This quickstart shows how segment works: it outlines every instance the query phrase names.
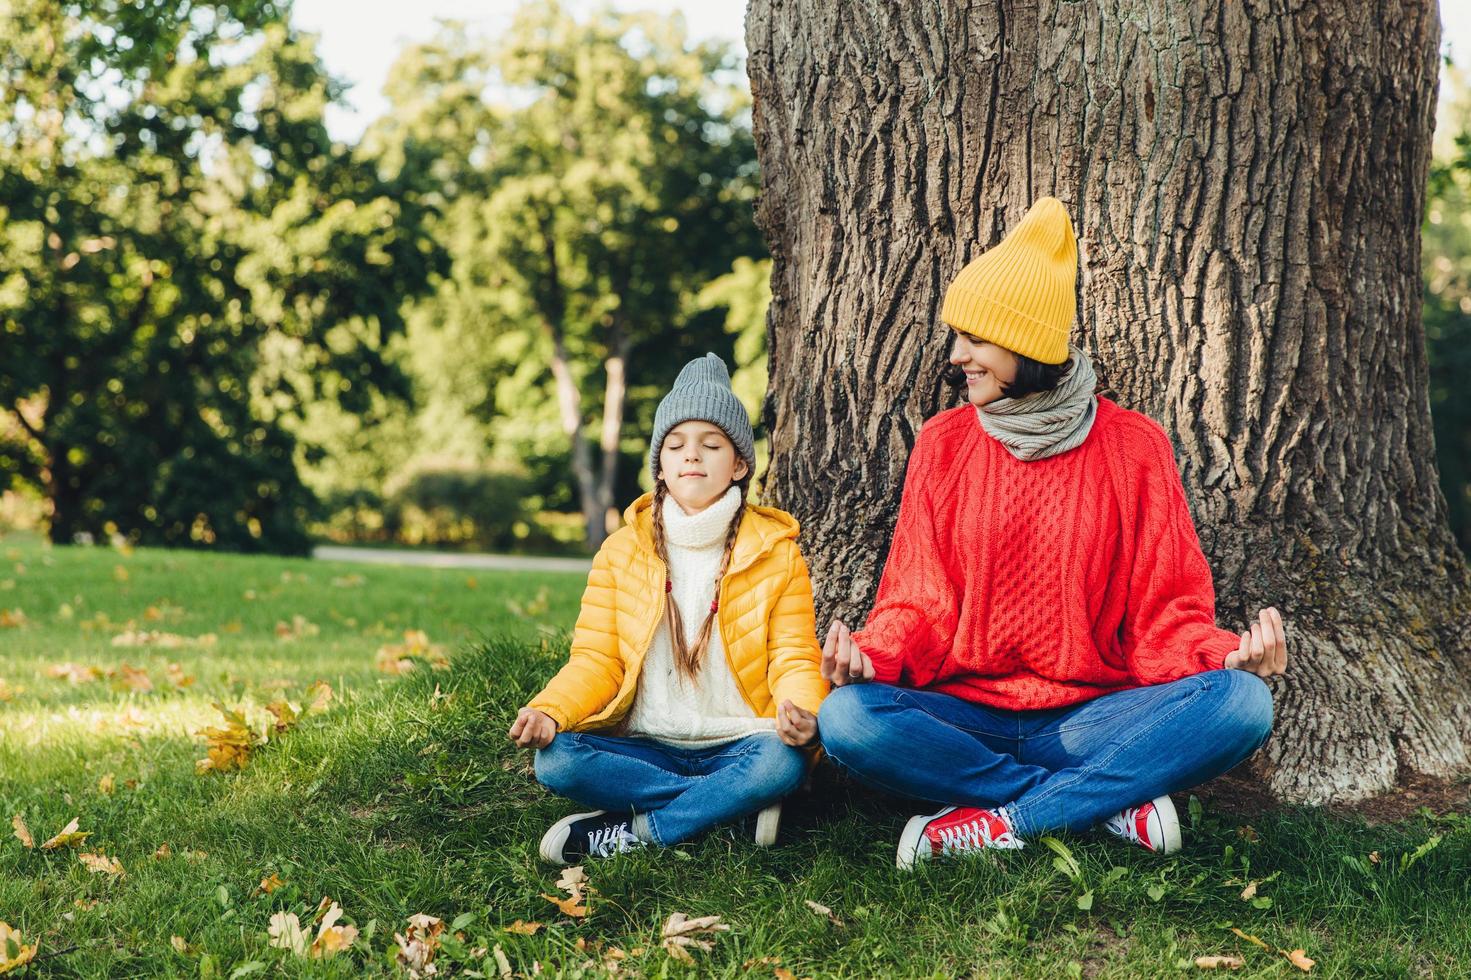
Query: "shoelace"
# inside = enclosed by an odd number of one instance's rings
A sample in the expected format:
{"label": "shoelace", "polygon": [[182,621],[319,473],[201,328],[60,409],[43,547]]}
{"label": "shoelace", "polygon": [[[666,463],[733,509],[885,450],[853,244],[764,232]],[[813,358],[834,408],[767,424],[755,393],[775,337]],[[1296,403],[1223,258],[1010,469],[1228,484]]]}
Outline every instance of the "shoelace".
{"label": "shoelace", "polygon": [[628,850],[639,844],[638,838],[631,832],[626,822],[615,825],[588,831],[588,853],[594,856],[605,858]]}
{"label": "shoelace", "polygon": [[1120,836],[1137,843],[1143,843],[1143,839],[1138,830],[1138,817],[1141,813],[1142,807],[1127,807],[1108,822],[1111,829]]}
{"label": "shoelace", "polygon": [[989,846],[1009,847],[1016,843],[1010,830],[993,836],[988,822],[978,818],[952,828],[939,828],[939,835],[941,839],[942,853],[947,854],[952,852],[979,849]]}

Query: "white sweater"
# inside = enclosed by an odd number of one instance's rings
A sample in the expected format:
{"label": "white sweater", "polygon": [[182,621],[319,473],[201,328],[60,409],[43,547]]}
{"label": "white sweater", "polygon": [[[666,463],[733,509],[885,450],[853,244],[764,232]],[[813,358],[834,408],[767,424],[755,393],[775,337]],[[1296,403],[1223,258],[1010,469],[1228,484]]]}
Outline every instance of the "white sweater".
{"label": "white sweater", "polygon": [[[708,747],[776,728],[774,719],[759,718],[743,698],[728,663],[718,627],[714,626],[700,668],[692,682],[676,668],[667,611],[642,664],[635,700],[627,718],[626,733],[683,746]],[[727,531],[740,502],[740,488],[734,485],[724,496],[700,513],[689,515],[669,496],[665,500],[663,513],[672,587],[671,597],[678,604],[688,644],[693,644],[716,596],[716,581]]]}

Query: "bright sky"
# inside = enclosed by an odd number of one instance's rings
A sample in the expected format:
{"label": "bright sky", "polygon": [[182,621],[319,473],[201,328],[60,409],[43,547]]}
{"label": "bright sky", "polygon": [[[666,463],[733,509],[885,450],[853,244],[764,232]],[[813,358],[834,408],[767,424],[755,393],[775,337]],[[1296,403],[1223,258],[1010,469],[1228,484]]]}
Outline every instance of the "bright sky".
{"label": "bright sky", "polygon": [[[508,26],[520,0],[295,0],[294,24],[320,36],[319,51],[330,72],[353,85],[347,97],[353,111],[330,108],[327,121],[333,139],[356,140],[368,123],[388,108],[380,91],[390,66],[405,43],[427,40],[436,32],[438,20],[463,20],[475,32],[493,35]],[[744,1],[737,0],[613,0],[612,7],[683,14],[691,38],[728,40],[744,53]],[[594,9],[595,4],[586,0],[563,0],[564,7],[577,13]]]}
{"label": "bright sky", "polygon": [[[354,85],[348,96],[352,110],[332,109],[327,120],[334,139],[355,140],[370,121],[387,108],[380,92],[389,67],[404,43],[426,40],[434,34],[438,19],[463,20],[475,30],[493,35],[508,24],[520,0],[295,0],[295,24],[320,36],[320,51],[330,71]],[[613,0],[614,8],[682,12],[691,35],[699,39],[716,38],[731,41],[744,51],[744,0]],[[1441,0],[1444,42],[1459,65],[1471,66],[1471,4],[1463,0]],[[564,0],[565,6],[577,12],[593,8],[589,0]]]}

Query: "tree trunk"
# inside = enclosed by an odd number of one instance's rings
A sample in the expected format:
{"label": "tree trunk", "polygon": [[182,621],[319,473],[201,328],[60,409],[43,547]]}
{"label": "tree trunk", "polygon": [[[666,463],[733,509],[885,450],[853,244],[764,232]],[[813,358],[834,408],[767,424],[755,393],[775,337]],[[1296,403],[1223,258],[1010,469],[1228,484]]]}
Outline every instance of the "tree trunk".
{"label": "tree trunk", "polygon": [[757,145],[764,179],[757,217],[775,259],[769,327],[771,389],[765,411],[773,455],[767,495],[801,520],[821,614],[863,619],[877,584],[897,509],[906,457],[922,420],[954,403],[940,377],[948,338],[937,317],[944,286],[967,260],[999,241],[1036,197],[1052,193],[1068,205],[1081,241],[1080,343],[1093,355],[1108,393],[1160,421],[1175,439],[1182,476],[1216,581],[1220,624],[1237,629],[1262,605],[1278,603],[1290,625],[1290,674],[1276,683],[1277,729],[1252,770],[1279,799],[1308,802],[1358,799],[1389,790],[1413,773],[1449,778],[1471,767],[1471,577],[1449,533],[1434,463],[1420,307],[1419,232],[1436,96],[1439,16],[1432,0],[1310,4],[1286,13],[1264,4],[1145,0],[868,4],[815,0],[752,0],[747,23]]}

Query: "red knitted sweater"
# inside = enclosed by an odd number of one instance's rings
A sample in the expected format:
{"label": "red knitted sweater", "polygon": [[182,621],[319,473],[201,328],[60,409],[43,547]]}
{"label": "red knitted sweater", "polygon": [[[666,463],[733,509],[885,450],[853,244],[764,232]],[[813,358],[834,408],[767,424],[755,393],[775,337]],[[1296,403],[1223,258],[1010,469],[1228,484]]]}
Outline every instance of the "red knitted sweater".
{"label": "red knitted sweater", "polygon": [[970,404],[939,414],[923,427],[909,460],[897,525],[873,609],[855,640],[874,662],[878,681],[933,690],[1011,711],[1065,706],[1123,689],[1160,683],[1223,667],[1225,657],[1239,646],[1239,636],[1215,627],[1215,599],[1210,570],[1199,545],[1167,435],[1155,421],[1100,397],[1096,420],[1084,444],[1068,452],[1033,462],[1021,462],[984,431]]}

